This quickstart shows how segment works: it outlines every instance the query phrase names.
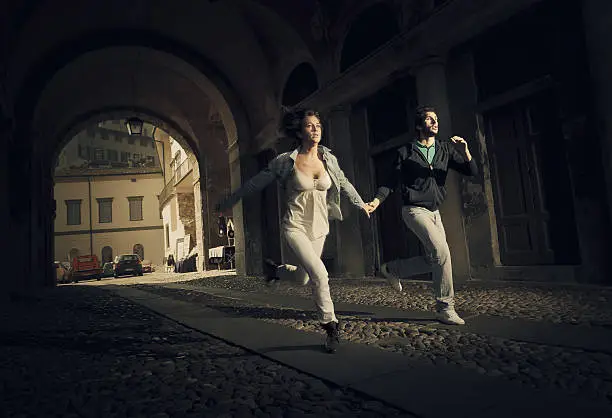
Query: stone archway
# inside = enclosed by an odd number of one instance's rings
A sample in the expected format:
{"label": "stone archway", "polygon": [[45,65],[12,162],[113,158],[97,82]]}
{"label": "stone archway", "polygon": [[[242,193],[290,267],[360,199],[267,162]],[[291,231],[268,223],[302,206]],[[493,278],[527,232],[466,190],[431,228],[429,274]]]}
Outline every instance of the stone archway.
{"label": "stone archway", "polygon": [[[51,80],[41,96],[33,117],[37,130],[52,133],[56,146],[44,150],[41,157],[48,160],[42,164],[42,170],[50,173],[53,166],[48,156],[53,155],[53,161],[62,145],[67,141],[71,133],[93,120],[108,118],[111,113],[136,115],[149,120],[157,120],[156,125],[173,133],[184,145],[188,145],[198,157],[206,146],[222,147],[227,154],[221,159],[209,158],[208,162],[230,164],[231,170],[227,169],[226,178],[231,178],[234,186],[242,182],[241,158],[238,146],[238,133],[249,129],[239,108],[236,114],[229,106],[229,103],[219,91],[211,95],[224,102],[213,112],[205,112],[205,118],[185,115],[186,109],[173,106],[170,100],[161,98],[156,101],[146,100],[146,96],[142,96],[137,103],[129,105],[125,98],[117,103],[108,100],[95,104],[76,95],[70,102],[74,104],[73,108],[79,107],[80,114],[70,109],[67,113],[55,111],[57,106],[52,105],[59,100],[58,87],[68,79],[74,78],[71,72],[77,70],[83,71],[83,67],[71,68],[69,63],[57,77]],[[246,223],[260,220],[248,215],[246,217],[238,216],[243,222],[236,223],[237,237],[237,267],[244,272],[254,269],[246,263],[251,253],[255,253],[255,259],[258,254],[257,248],[245,246],[243,228]],[[190,71],[195,80],[190,80],[191,90],[200,92],[201,97],[212,101],[210,96],[206,96],[204,88],[215,88],[205,76],[187,63],[181,61],[179,65]],[[218,125],[221,118],[224,138],[219,142],[220,136],[213,141],[206,136],[211,129],[200,122],[212,119]],[[153,60],[159,60],[168,54],[158,51],[152,51]],[[210,167],[202,167],[203,161],[198,159],[198,172],[211,172]],[[207,250],[205,246],[197,252],[205,257]],[[257,225],[252,228],[251,235],[259,233]],[[142,101],[155,104],[155,106],[143,106]],[[199,197],[201,199],[209,194],[201,193]],[[200,110],[202,106],[193,105],[195,109]],[[212,208],[215,202],[204,206]],[[230,186],[221,192],[228,193]],[[115,89],[121,90],[119,83]],[[201,204],[198,211],[204,210]],[[90,97],[97,95],[90,92]],[[84,105],[77,104],[84,101]]]}

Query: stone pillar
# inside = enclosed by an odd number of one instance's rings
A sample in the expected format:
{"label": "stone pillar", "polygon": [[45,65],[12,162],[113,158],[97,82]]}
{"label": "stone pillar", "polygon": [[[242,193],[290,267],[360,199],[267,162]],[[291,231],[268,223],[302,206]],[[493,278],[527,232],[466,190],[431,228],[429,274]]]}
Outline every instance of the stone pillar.
{"label": "stone pillar", "polygon": [[[0,195],[5,197],[0,204],[0,217],[4,220],[0,233],[4,237],[0,241],[0,249],[1,253],[6,255],[13,261],[14,250],[13,246],[9,242],[12,235],[10,229],[10,218],[9,201],[10,197],[9,184],[9,152],[3,152],[0,157]],[[10,139],[12,135],[9,117],[5,112],[5,107],[4,103],[0,103],[0,146],[5,150],[9,150]],[[12,290],[14,278],[9,275],[0,279],[0,304],[6,303],[9,294]],[[0,100],[4,99],[0,96]]]}
{"label": "stone pillar", "polygon": [[11,155],[7,162],[8,172],[8,193],[9,215],[8,219],[9,233],[9,244],[12,264],[19,267],[19,272],[10,278],[12,291],[18,293],[25,293],[29,283],[31,266],[31,261],[29,260],[31,233],[30,224],[30,215],[33,202],[30,201],[31,195],[31,156],[32,150],[30,140],[26,135],[14,135],[10,139],[7,155]]}
{"label": "stone pillar", "polygon": [[474,112],[478,102],[476,81],[474,75],[474,64],[473,55],[469,52],[460,52],[448,58],[447,64],[448,92],[453,130],[457,135],[464,136],[469,145],[472,155],[476,160],[479,170],[479,175],[475,178],[463,180],[461,190],[463,201],[463,217],[472,278],[482,279],[495,277],[494,267],[500,264],[499,257],[499,248],[495,218],[495,207],[492,191],[491,168],[489,164],[482,117]]}
{"label": "stone pillar", "polygon": [[[415,76],[418,102],[419,106],[428,105],[435,107],[439,120],[439,131],[437,139],[441,141],[449,141],[449,138],[455,134],[452,129],[449,104],[447,94],[447,85],[445,61],[439,57],[429,57],[413,67],[412,71]],[[448,242],[452,255],[453,272],[456,281],[465,280],[470,277],[470,265],[466,242],[464,222],[462,208],[462,201],[459,183],[459,175],[451,171],[448,176],[446,185],[448,193],[446,200],[440,209],[445,227]]]}
{"label": "stone pillar", "polygon": [[29,184],[29,193],[31,205],[31,209],[28,220],[30,225],[29,250],[28,254],[31,266],[28,284],[28,289],[34,289],[42,287],[47,271],[46,264],[44,260],[44,244],[46,240],[43,228],[43,219],[41,211],[44,211],[43,178],[43,172],[38,141],[38,137],[32,138],[34,145],[33,152],[28,156],[31,160],[31,175]]}
{"label": "stone pillar", "polygon": [[608,219],[612,220],[612,80],[610,76],[612,72],[612,56],[609,45],[612,40],[612,26],[610,22],[612,18],[612,2],[605,2],[597,0],[583,0],[583,11],[584,27],[591,79],[591,85],[595,101],[598,133],[602,140],[602,154],[608,206]]}
{"label": "stone pillar", "polygon": [[206,263],[208,252],[205,248],[205,242],[206,236],[203,223],[203,205],[201,185],[207,183],[205,178],[203,183],[201,180],[201,174],[199,166],[199,161],[195,161],[193,165],[193,177],[194,181],[193,185],[194,207],[195,229],[197,253],[196,262],[197,271],[200,272],[206,270]]}
{"label": "stone pillar", "polygon": [[[237,203],[233,209],[233,215],[235,231],[235,245],[236,249],[235,258],[236,272],[240,275],[262,275],[262,267],[261,241],[263,238],[261,228],[261,196],[253,195]],[[245,154],[241,156],[237,146],[229,150],[231,188],[233,192],[258,172],[257,162],[254,156]]]}
{"label": "stone pillar", "polygon": [[[352,110],[350,120],[350,127],[353,149],[356,150],[354,157],[354,174],[355,180],[354,185],[359,192],[363,199],[367,202],[371,200],[375,193],[376,186],[373,182],[372,171],[373,166],[371,157],[368,151],[369,150],[367,112],[365,106]],[[375,227],[376,217],[374,213],[370,219],[361,215],[359,219],[364,258],[364,271],[366,276],[374,276],[377,269],[379,249],[379,242]]]}
{"label": "stone pillar", "polygon": [[[331,228],[335,227],[337,232],[336,249],[336,270],[341,276],[356,277],[363,277],[365,273],[364,264],[364,255],[359,217],[363,216],[359,209],[352,205],[346,198],[341,197],[341,207],[344,219],[342,222],[332,222]],[[341,167],[349,181],[354,184],[355,178],[354,155],[350,130],[350,106],[338,106],[330,110],[327,126],[328,132],[323,134],[329,141],[333,152],[337,158]]]}

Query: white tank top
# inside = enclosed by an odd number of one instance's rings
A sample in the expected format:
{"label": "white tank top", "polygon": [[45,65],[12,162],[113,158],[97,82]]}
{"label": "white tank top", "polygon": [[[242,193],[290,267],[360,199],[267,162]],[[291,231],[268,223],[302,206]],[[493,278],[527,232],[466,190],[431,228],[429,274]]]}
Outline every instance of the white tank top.
{"label": "white tank top", "polygon": [[329,234],[329,226],[327,206],[327,191],[332,185],[332,181],[326,170],[320,178],[315,179],[295,168],[292,174],[289,178],[286,189],[287,191],[287,210],[283,222],[283,226],[288,229],[298,229],[302,231],[311,239],[316,239]]}

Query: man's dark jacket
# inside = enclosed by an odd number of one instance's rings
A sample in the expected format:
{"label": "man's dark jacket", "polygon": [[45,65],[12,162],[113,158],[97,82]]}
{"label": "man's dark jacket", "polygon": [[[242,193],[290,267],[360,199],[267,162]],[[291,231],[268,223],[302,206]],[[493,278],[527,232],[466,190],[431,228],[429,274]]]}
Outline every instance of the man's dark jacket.
{"label": "man's dark jacket", "polygon": [[436,141],[435,146],[435,153],[431,165],[414,142],[399,148],[397,158],[395,162],[384,175],[382,183],[375,196],[382,203],[392,191],[399,190],[403,200],[403,204],[423,207],[433,211],[437,210],[444,200],[447,193],[445,184],[449,168],[467,176],[474,176],[478,174],[478,169],[473,157],[469,163],[463,153],[458,151],[452,143]]}

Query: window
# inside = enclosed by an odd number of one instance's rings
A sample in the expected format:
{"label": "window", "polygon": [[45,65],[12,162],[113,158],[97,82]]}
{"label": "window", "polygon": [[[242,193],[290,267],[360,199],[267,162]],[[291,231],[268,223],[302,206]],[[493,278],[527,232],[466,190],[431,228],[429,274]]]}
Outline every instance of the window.
{"label": "window", "polygon": [[119,143],[123,142],[122,141],[122,136],[118,133],[116,133],[115,136],[115,141]]}
{"label": "window", "polygon": [[141,158],[141,154],[135,153],[134,152],[133,157],[134,162],[140,162]]}
{"label": "window", "polygon": [[67,208],[67,225],[81,225],[81,199],[77,200],[67,200],[65,201]]}
{"label": "window", "polygon": [[103,130],[102,130],[98,133],[100,133],[100,138],[103,140],[109,140],[109,136],[108,132],[107,132]]}
{"label": "window", "polygon": [[143,197],[142,196],[138,197],[128,197],[129,205],[129,211],[130,221],[138,221],[143,220],[143,213],[142,209]]}
{"label": "window", "polygon": [[94,160],[98,161],[106,159],[105,158],[105,154],[104,149],[96,148],[94,152]]}
{"label": "window", "polygon": [[99,214],[99,223],[112,223],[112,198],[98,198]]}
{"label": "window", "polygon": [[128,143],[129,145],[133,145],[135,142],[135,138],[131,136],[128,136]]}
{"label": "window", "polygon": [[145,137],[141,137],[140,140],[140,145],[144,147],[147,147],[149,145],[150,139]]}
{"label": "window", "polygon": [[107,149],[107,158],[109,161],[116,162],[118,161],[118,151],[109,149],[108,151]]}
{"label": "window", "polygon": [[127,163],[130,158],[130,153],[128,152],[121,152],[121,162]]}
{"label": "window", "polygon": [[166,248],[170,248],[170,234],[169,225],[167,224],[166,223],[165,228],[166,244]]}

